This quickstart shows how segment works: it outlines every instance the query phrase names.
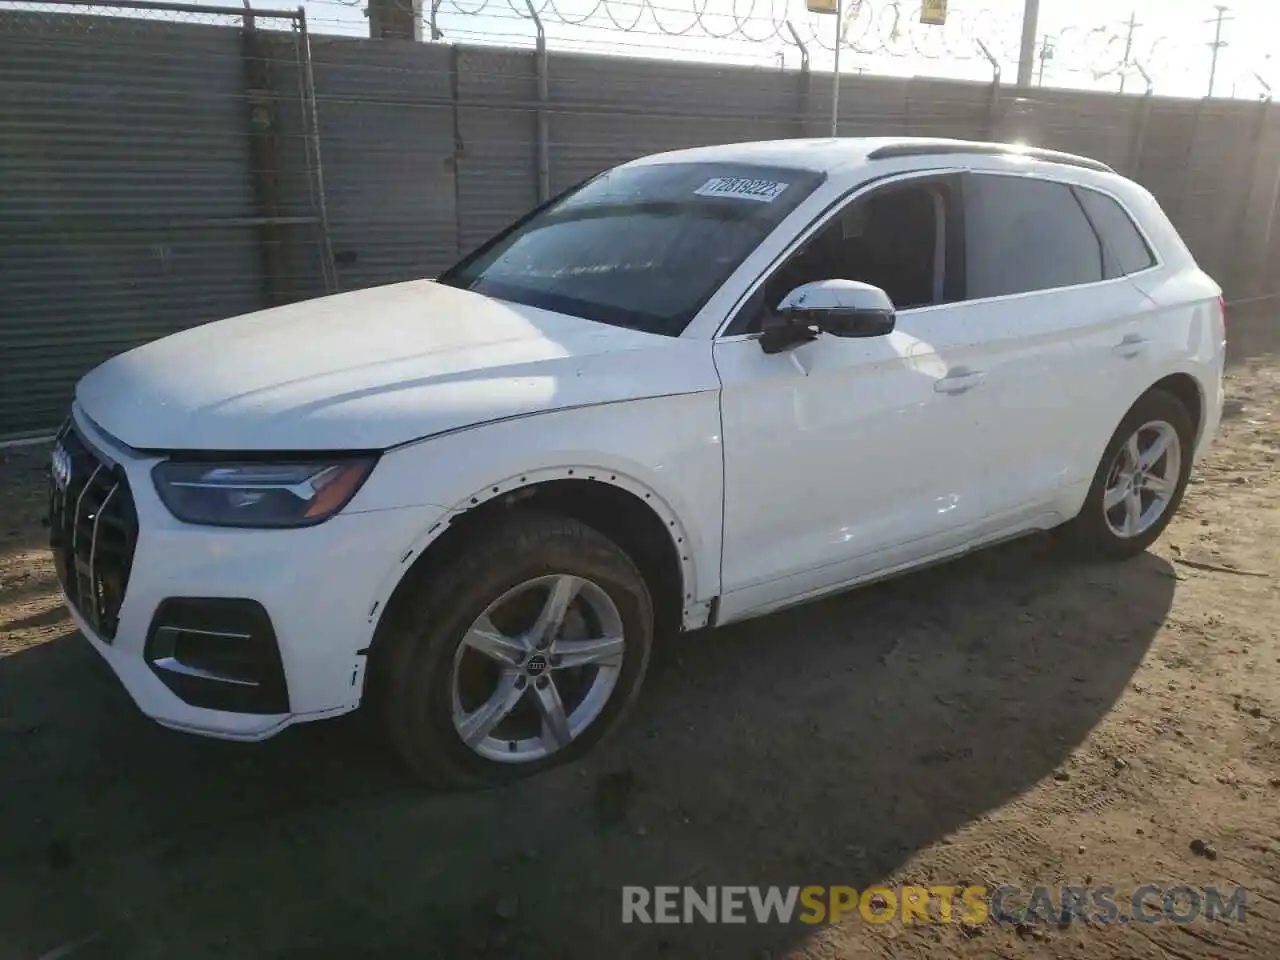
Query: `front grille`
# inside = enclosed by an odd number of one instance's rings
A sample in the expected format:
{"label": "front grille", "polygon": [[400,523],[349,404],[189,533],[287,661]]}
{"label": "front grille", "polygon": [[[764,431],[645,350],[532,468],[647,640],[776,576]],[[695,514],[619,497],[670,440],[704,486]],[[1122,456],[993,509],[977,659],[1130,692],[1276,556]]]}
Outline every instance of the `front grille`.
{"label": "front grille", "polygon": [[81,438],[70,421],[58,432],[50,481],[50,543],[59,580],[71,604],[105,641],[115,639],[119,615],[128,582],[138,534],[137,518],[129,486],[123,470],[101,459]]}

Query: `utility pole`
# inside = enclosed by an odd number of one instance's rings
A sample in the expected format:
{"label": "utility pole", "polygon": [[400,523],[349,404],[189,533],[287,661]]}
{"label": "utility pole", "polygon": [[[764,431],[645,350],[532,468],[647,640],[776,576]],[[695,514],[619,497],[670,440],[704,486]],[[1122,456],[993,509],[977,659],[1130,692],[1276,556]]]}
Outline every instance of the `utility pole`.
{"label": "utility pole", "polygon": [[1130,64],[1135,33],[1139,25],[1136,20],[1136,10],[1132,10],[1129,20],[1124,55],[1120,72],[1120,84],[1119,91],[1124,94],[1127,80],[1127,74]]}
{"label": "utility pole", "polygon": [[1229,8],[1221,3],[1214,6],[1218,15],[1212,20],[1205,23],[1215,23],[1215,40],[1209,44],[1211,48],[1211,68],[1208,93],[1209,98],[1214,95],[1214,91],[1219,54],[1221,49],[1228,45],[1222,38],[1223,23],[1233,18],[1226,17]]}
{"label": "utility pole", "polygon": [[1017,85],[1024,88],[1030,86],[1036,57],[1036,42],[1038,27],[1040,0],[1025,0],[1017,80]]}

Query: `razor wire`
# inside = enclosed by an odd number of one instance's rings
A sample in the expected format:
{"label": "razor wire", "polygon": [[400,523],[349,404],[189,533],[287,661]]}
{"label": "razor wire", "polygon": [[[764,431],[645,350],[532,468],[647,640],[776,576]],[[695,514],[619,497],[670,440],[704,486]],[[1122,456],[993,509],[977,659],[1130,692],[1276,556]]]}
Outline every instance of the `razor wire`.
{"label": "razor wire", "polygon": [[[1004,68],[1018,62],[1021,34],[1022,2],[954,2],[944,25],[923,23],[921,0],[846,0],[839,25],[833,15],[810,12],[800,0],[421,0],[420,14],[429,27],[423,34],[430,39],[512,42],[537,19],[548,29],[550,39],[582,48],[635,45],[661,51],[664,42],[706,42],[708,55],[723,55],[731,45],[734,53],[763,58],[801,50],[819,60],[831,57],[838,33],[841,50],[862,56],[869,62],[899,60],[934,64],[953,63],[986,70],[984,45]],[[1177,10],[1185,19],[1180,28],[1135,26],[1121,3],[1102,21],[1054,26],[1037,34],[1035,56],[1036,72],[1056,77],[1075,75],[1091,85],[1132,83],[1137,93],[1159,81],[1208,71],[1213,4],[1206,2]],[[1270,82],[1280,81],[1268,58],[1242,59],[1237,48],[1226,44],[1224,60],[1236,63],[1228,78],[1249,93],[1268,94]],[[308,0],[308,5],[361,10],[368,0]],[[1264,34],[1266,25],[1238,17],[1234,28],[1244,37]]]}
{"label": "razor wire", "polygon": [[[566,0],[534,0],[533,9],[544,23],[576,27],[601,27],[617,33],[647,33],[658,37],[699,38],[795,46],[792,24],[805,46],[832,52],[835,46],[832,16],[797,10],[786,0],[729,0],[728,4],[713,8],[712,0],[691,0],[683,7],[678,0],[590,0],[578,5]],[[850,0],[839,27],[841,48],[870,56],[917,57],[926,60],[971,60],[983,57],[975,41],[982,40],[1000,59],[1017,60],[1022,18],[1007,5],[966,6],[954,11],[944,26],[921,23],[921,3],[898,0]],[[1056,61],[1072,63],[1100,78],[1118,70],[1124,65],[1125,27],[1123,20],[1087,28],[1067,27],[1046,38]],[[528,6],[521,0],[436,0],[429,9],[436,15],[532,20]],[[1144,46],[1130,51],[1130,60],[1148,61],[1170,43],[1167,37],[1147,39]]]}

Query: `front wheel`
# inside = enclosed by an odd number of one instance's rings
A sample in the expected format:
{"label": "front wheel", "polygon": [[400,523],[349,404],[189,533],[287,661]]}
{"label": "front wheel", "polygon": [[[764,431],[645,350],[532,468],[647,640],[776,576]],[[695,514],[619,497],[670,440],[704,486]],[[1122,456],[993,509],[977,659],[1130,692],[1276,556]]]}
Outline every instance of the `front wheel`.
{"label": "front wheel", "polygon": [[1122,559],[1143,552],[1160,536],[1179,506],[1186,487],[1191,466],[1195,427],[1181,400],[1158,388],[1144,395],[1128,413],[1107,445],[1081,512],[1065,529],[1069,536],[1085,554],[1106,559]]}
{"label": "front wheel", "polygon": [[593,529],[572,519],[542,515],[515,515],[481,537],[407,605],[387,640],[388,666],[386,716],[391,741],[411,770],[424,780],[444,787],[502,782],[527,776],[581,756],[615,726],[636,696],[646,669],[653,635],[652,603],[642,576],[623,549]]}

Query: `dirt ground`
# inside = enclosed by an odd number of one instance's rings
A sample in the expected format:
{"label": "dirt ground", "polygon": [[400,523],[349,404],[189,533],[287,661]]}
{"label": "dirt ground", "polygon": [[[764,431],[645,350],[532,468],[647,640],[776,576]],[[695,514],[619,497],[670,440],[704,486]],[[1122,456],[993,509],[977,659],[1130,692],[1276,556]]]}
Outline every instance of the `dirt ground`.
{"label": "dirt ground", "polygon": [[[1227,423],[1212,457],[1197,469],[1180,515],[1151,553],[1116,567],[1070,564],[1041,537],[773,617],[664,644],[628,726],[585,762],[509,789],[459,795],[428,794],[405,781],[356,718],[303,726],[261,745],[221,744],[167,732],[145,720],[61,612],[41,527],[44,450],[0,452],[0,960],[134,958],[679,957],[961,957],[1218,958],[1280,956],[1280,597],[1280,511],[1277,338],[1267,322],[1234,326]],[[1247,887],[1247,921],[1233,924],[904,926],[849,919],[835,926],[622,926],[621,885],[846,884],[861,889],[875,882],[937,884],[1111,884],[1126,892],[1146,882]],[[1192,852],[1193,840],[1212,845],[1214,859]]]}

